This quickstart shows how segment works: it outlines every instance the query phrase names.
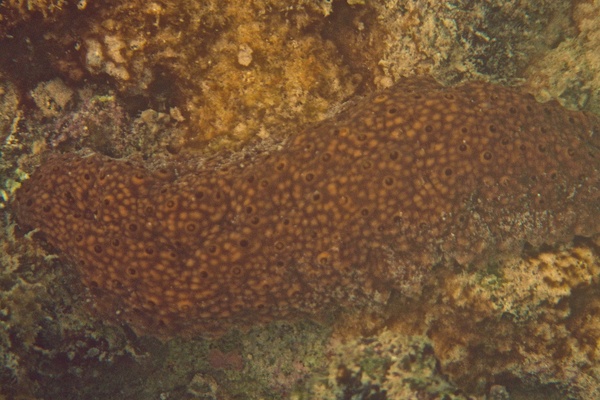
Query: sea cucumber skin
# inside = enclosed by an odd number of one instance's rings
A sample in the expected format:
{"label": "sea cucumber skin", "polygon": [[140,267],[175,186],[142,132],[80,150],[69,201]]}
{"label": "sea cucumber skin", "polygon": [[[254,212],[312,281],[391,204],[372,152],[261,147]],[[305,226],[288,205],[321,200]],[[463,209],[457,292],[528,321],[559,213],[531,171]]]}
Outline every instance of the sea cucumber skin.
{"label": "sea cucumber skin", "polygon": [[556,103],[541,104],[517,90],[478,82],[445,88],[429,79],[415,78],[360,101],[333,118],[291,136],[279,149],[253,160],[209,162],[200,170],[178,176],[166,171],[155,171],[97,154],[83,157],[73,154],[55,155],[42,165],[16,194],[18,224],[38,229],[55,249],[73,264],[95,296],[96,309],[113,320],[129,322],[138,331],[166,337],[182,333],[217,332],[232,326],[245,326],[274,319],[320,315],[339,306],[352,307],[386,299],[381,295],[393,289],[408,294],[421,290],[420,280],[437,266],[450,268],[482,265],[492,260],[521,254],[525,242],[535,247],[569,242],[576,235],[588,236],[600,232],[600,145],[598,117],[563,109]]}

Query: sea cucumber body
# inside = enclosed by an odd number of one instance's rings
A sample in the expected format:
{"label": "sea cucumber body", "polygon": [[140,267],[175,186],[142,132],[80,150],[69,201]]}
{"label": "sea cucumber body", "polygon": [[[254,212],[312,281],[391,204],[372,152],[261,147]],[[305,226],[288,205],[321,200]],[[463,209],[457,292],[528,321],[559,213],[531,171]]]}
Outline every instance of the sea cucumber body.
{"label": "sea cucumber body", "polygon": [[166,336],[184,332],[215,332],[227,327],[301,315],[318,316],[328,309],[383,300],[387,291],[418,292],[422,278],[436,266],[480,265],[492,259],[519,254],[526,242],[534,246],[569,242],[576,235],[591,235],[600,231],[599,202],[600,158],[597,117],[566,110],[555,103],[538,104],[531,96],[512,89],[477,82],[447,89],[425,78],[404,81],[390,89],[358,102],[333,118],[291,136],[280,149],[252,160],[208,163],[201,170],[176,176],[95,154],[83,158],[73,154],[53,156],[20,189],[16,199],[18,223],[39,229],[51,244],[75,265],[85,284],[95,293],[98,311],[132,324],[137,330]]}

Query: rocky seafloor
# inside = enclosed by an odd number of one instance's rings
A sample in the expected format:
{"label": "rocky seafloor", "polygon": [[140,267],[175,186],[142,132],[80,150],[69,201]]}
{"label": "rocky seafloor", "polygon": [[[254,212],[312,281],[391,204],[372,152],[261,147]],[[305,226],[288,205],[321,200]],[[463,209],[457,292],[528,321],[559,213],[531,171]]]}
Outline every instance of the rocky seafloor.
{"label": "rocky seafloor", "polygon": [[188,157],[200,158],[273,147],[292,132],[334,115],[343,103],[387,87],[409,75],[430,75],[445,84],[479,80],[523,87],[541,101],[556,99],[569,108],[599,113],[600,3],[593,1],[370,1],[366,0],[222,1],[6,1],[0,3],[0,147],[1,220],[0,241],[0,399],[594,399],[600,397],[600,363],[596,353],[600,333],[599,238],[579,238],[567,245],[527,247],[512,259],[469,270],[435,269],[418,292],[406,297],[392,292],[382,309],[339,310],[323,320],[277,321],[242,329],[231,329],[217,337],[176,337],[166,340],[136,334],[127,324],[112,324],[90,311],[94,298],[81,283],[72,266],[34,233],[17,226],[12,209],[13,194],[50,153],[93,151],[117,158],[128,158],[155,168]]}

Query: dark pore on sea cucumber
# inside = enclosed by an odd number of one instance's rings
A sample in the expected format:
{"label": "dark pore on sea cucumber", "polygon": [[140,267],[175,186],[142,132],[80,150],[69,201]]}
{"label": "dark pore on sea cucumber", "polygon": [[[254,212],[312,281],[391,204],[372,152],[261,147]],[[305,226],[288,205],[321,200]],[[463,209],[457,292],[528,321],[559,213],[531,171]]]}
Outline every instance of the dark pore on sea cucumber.
{"label": "dark pore on sea cucumber", "polygon": [[280,149],[252,162],[234,162],[177,176],[93,154],[84,158],[75,154],[53,155],[19,189],[15,202],[19,225],[38,229],[66,260],[70,261],[95,295],[96,306],[112,319],[128,322],[139,332],[169,337],[177,334],[218,332],[233,326],[247,326],[269,320],[319,316],[331,309],[385,300],[384,291],[419,292],[422,279],[436,266],[476,266],[503,257],[521,253],[525,244],[536,246],[567,243],[577,235],[588,236],[600,232],[600,120],[589,114],[565,110],[556,103],[538,104],[532,96],[513,89],[480,82],[445,88],[428,78],[414,78],[360,101],[333,118],[291,136]]}

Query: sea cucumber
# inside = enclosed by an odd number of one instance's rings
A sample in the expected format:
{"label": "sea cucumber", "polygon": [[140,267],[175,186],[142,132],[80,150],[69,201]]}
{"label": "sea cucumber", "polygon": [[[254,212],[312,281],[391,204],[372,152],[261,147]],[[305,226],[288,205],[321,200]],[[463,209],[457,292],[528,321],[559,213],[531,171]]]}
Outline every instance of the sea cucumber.
{"label": "sea cucumber", "polygon": [[422,278],[438,267],[459,267],[483,265],[490,260],[521,253],[526,243],[535,247],[569,242],[577,235],[588,236],[600,232],[600,158],[599,119],[593,115],[564,109],[555,102],[540,104],[533,97],[518,90],[485,83],[470,83],[446,88],[427,78],[413,78],[359,101],[331,119],[290,136],[278,150],[249,159],[208,163],[197,171],[178,174],[163,170],[149,170],[137,164],[96,154],[83,157],[75,154],[53,155],[21,186],[15,199],[18,224],[36,229],[73,265],[94,294],[97,309],[114,320],[128,322],[138,331],[162,336],[219,331],[231,326],[246,326],[267,320],[320,315],[336,307],[380,301],[385,291],[418,292]]}

